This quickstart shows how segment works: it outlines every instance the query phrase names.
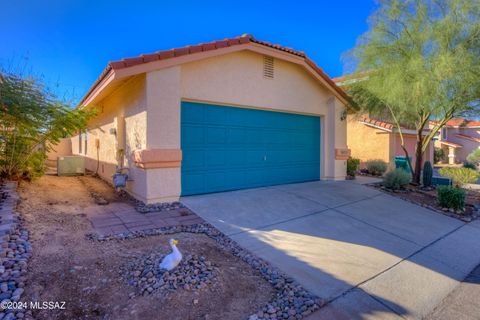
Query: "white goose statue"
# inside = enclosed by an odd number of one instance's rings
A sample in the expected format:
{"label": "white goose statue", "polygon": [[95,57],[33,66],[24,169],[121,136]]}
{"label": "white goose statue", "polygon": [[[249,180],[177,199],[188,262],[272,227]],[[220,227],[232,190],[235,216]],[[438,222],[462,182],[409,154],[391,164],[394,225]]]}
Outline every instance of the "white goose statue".
{"label": "white goose statue", "polygon": [[162,269],[169,271],[174,269],[180,262],[182,258],[182,254],[181,253],[176,246],[178,244],[178,240],[172,239],[171,238],[169,242],[172,249],[172,251],[169,255],[165,256],[163,260],[160,263],[159,267]]}

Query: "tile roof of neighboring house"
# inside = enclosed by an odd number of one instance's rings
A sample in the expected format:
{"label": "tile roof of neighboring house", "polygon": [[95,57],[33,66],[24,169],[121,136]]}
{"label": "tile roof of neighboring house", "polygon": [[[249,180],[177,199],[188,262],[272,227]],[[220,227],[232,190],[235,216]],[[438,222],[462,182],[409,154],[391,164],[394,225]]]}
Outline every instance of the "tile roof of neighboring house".
{"label": "tile roof of neighboring house", "polygon": [[384,128],[388,130],[392,130],[394,128],[394,124],[373,119],[366,117],[365,117],[358,121],[365,123],[366,124],[374,125],[375,126]]}
{"label": "tile roof of neighboring house", "polygon": [[478,142],[480,142],[480,138],[479,138],[472,136],[464,134],[456,134],[457,137],[468,140]]}
{"label": "tile roof of neighboring house", "polygon": [[346,83],[355,82],[352,80],[361,80],[365,78],[366,78],[369,73],[370,72],[358,72],[360,73],[351,74],[338,77],[332,78],[332,81],[336,83],[337,85],[341,85],[345,82]]}
{"label": "tile roof of neighboring house", "polygon": [[455,148],[459,148],[464,147],[460,144],[459,144],[446,140],[439,140],[439,143],[442,144],[443,144],[454,147]]}
{"label": "tile roof of neighboring house", "polygon": [[348,95],[340,88],[336,85],[328,75],[301,51],[268,42],[255,39],[252,35],[244,34],[242,36],[200,44],[160,51],[150,54],[143,54],[136,57],[126,58],[119,60],[110,62],[80,102],[81,105],[90,94],[94,91],[96,87],[111,70],[117,70],[141,64],[162,60],[170,59],[186,55],[229,47],[251,43],[259,44],[271,48],[278,50],[303,58],[306,64],[314,70],[322,78],[329,83],[336,92],[345,99],[349,100]]}
{"label": "tile roof of neighboring house", "polygon": [[451,127],[480,127],[480,121],[478,120],[472,120],[461,118],[456,118],[449,120],[446,124],[446,126]]}
{"label": "tile roof of neighboring house", "polygon": [[[383,121],[374,119],[367,117],[363,117],[358,121],[363,123],[366,125],[374,126],[381,129],[385,129],[387,131],[392,132],[396,127],[396,125],[390,122]],[[404,129],[403,133],[410,134],[412,134],[414,130],[410,128],[403,126],[401,128],[403,131]],[[427,134],[430,130],[431,129],[424,129],[423,135]]]}

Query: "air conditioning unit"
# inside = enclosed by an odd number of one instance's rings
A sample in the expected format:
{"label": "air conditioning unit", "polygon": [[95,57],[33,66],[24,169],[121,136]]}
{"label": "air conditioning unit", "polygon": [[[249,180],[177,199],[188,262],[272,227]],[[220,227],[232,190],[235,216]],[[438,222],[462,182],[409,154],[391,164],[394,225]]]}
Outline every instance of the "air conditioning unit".
{"label": "air conditioning unit", "polygon": [[57,172],[58,176],[85,175],[85,158],[82,156],[64,156],[57,158]]}

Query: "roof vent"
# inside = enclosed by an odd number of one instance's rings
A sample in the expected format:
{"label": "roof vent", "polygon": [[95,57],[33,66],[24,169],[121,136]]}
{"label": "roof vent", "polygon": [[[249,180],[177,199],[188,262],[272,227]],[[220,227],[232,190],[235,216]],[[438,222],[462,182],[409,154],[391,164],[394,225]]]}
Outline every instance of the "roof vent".
{"label": "roof vent", "polygon": [[264,56],[263,65],[263,75],[265,78],[272,79],[274,78],[274,58],[269,56]]}

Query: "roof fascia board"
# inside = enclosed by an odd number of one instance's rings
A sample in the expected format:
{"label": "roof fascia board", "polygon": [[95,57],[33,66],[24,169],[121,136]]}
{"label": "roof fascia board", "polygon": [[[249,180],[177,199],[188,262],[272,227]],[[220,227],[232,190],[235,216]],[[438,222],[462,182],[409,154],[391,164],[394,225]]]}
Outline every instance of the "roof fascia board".
{"label": "roof fascia board", "polygon": [[389,133],[393,131],[392,130],[387,128],[375,125],[372,124],[367,122],[362,121],[358,121],[361,123],[369,127],[370,127],[382,130],[382,131],[389,132]]}
{"label": "roof fascia board", "polygon": [[110,69],[108,73],[105,76],[96,86],[88,96],[83,100],[81,105],[78,107],[81,108],[85,107],[92,103],[95,99],[100,93],[102,91],[115,79],[116,79],[116,75],[114,70]]}

